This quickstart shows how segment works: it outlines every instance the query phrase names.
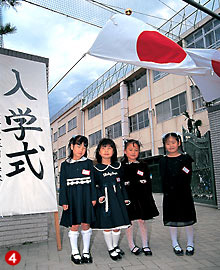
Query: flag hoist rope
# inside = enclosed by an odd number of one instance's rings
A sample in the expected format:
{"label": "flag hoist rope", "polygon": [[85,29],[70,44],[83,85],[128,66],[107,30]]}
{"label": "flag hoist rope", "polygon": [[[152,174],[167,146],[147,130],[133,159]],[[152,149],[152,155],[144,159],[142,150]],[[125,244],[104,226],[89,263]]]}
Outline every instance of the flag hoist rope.
{"label": "flag hoist rope", "polygon": [[87,53],[86,53],[84,54],[83,54],[79,60],[64,74],[58,81],[48,92],[49,95],[55,87],[61,82],[72,69],[85,57]]}

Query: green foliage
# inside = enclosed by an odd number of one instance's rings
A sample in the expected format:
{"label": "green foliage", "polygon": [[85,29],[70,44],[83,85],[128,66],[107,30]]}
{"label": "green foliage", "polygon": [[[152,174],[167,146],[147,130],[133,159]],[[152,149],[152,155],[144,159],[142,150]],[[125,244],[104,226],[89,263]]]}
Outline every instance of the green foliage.
{"label": "green foliage", "polygon": [[183,111],[183,115],[187,118],[184,120],[187,120],[187,126],[189,133],[191,133],[195,135],[199,138],[201,137],[201,133],[199,129],[200,126],[202,126],[202,121],[200,120],[195,120],[189,116],[189,114],[186,110],[184,113]]}
{"label": "green foliage", "polygon": [[5,24],[4,26],[0,26],[0,35],[5,35],[11,33],[15,33],[17,29],[16,28],[15,26],[11,26],[11,24],[9,23]]}

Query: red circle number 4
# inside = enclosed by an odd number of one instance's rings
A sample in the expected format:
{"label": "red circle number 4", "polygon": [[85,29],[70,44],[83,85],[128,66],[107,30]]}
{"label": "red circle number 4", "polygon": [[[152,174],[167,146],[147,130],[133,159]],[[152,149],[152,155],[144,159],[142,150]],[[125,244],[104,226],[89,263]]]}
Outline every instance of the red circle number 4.
{"label": "red circle number 4", "polygon": [[10,250],[12,251],[7,252],[5,256],[5,260],[9,265],[13,265],[13,266],[18,264],[19,263],[21,259],[21,255],[16,251],[14,250]]}

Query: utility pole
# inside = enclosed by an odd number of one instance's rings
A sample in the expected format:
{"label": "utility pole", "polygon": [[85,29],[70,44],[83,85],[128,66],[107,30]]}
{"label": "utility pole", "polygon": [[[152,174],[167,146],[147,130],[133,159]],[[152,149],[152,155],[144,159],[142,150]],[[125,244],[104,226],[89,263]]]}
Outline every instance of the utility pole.
{"label": "utility pole", "polygon": [[185,2],[191,5],[204,12],[216,19],[220,20],[220,15],[214,12],[198,3],[192,0],[182,0]]}

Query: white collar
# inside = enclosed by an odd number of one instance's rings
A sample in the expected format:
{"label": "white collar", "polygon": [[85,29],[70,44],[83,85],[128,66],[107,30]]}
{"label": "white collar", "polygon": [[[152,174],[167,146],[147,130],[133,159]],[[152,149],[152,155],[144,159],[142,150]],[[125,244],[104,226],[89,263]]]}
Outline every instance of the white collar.
{"label": "white collar", "polygon": [[82,157],[78,160],[71,159],[67,159],[67,162],[70,163],[74,163],[87,160],[87,158],[83,156],[84,157]]}
{"label": "white collar", "polygon": [[99,169],[96,167],[98,165],[100,164],[98,164],[95,166],[94,166],[95,169],[101,172],[106,170],[110,167],[114,169],[119,169],[121,167],[121,163],[119,162],[117,162],[118,164],[117,168],[116,166],[112,166],[111,164],[107,165],[103,164],[100,165],[106,166],[104,169]]}

